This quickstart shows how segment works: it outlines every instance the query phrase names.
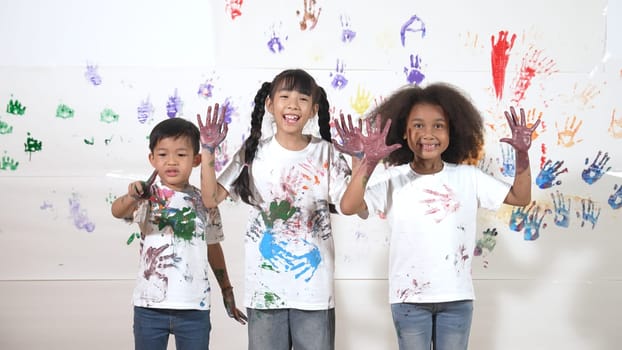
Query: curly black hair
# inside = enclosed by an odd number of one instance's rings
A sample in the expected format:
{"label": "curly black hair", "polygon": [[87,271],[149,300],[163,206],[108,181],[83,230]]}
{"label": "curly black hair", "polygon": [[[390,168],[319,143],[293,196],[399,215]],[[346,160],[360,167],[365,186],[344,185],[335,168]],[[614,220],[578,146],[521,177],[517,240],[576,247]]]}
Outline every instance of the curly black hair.
{"label": "curly black hair", "polygon": [[389,165],[399,165],[408,163],[413,160],[414,154],[408,146],[407,141],[404,137],[406,130],[406,122],[413,107],[418,104],[428,104],[440,107],[448,121],[449,127],[449,146],[441,155],[442,161],[458,164],[462,163],[475,164],[480,158],[484,143],[484,125],[482,116],[466,94],[456,87],[447,83],[438,82],[422,87],[415,85],[404,86],[393,93],[367,115],[371,117],[381,116],[382,126],[391,118],[391,126],[386,139],[386,145],[400,143],[402,147],[392,152],[384,161]]}

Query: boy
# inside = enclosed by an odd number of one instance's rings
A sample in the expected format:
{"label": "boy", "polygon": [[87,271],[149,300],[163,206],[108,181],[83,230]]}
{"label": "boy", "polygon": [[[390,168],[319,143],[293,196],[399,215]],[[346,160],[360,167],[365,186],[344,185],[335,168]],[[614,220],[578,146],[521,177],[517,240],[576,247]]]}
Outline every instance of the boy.
{"label": "boy", "polygon": [[166,349],[169,334],[175,334],[176,349],[208,349],[210,328],[209,295],[210,290],[207,267],[209,263],[221,289],[228,315],[244,325],[247,317],[236,308],[232,287],[228,278],[223,252],[219,242],[224,239],[218,208],[207,209],[202,202],[199,188],[188,184],[192,171],[201,161],[199,150],[200,134],[198,128],[190,122],[180,118],[172,118],[158,123],[151,131],[149,145],[150,149],[149,160],[161,182],[152,184],[154,177],[148,182],[136,181],[129,184],[127,193],[113,201],[111,210],[113,216],[138,223],[141,232],[139,273],[133,295],[135,349]]}

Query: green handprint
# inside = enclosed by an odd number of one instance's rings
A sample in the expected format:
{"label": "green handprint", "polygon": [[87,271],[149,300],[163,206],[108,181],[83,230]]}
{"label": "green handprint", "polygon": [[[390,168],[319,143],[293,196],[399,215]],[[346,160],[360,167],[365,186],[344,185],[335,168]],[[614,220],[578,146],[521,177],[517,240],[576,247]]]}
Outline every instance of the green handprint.
{"label": "green handprint", "polygon": [[262,211],[262,217],[267,228],[272,228],[275,221],[278,219],[285,221],[293,216],[297,210],[296,208],[291,206],[289,202],[285,200],[279,201],[275,200],[270,203],[269,213]]}

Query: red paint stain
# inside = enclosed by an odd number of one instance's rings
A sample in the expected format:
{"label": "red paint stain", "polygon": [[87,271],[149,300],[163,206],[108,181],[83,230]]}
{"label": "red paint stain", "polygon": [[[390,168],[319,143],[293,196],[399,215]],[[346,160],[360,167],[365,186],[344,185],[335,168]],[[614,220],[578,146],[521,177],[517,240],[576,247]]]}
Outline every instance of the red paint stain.
{"label": "red paint stain", "polygon": [[491,51],[491,63],[493,83],[497,100],[501,100],[503,93],[507,64],[510,52],[514,44],[516,38],[516,34],[512,34],[510,41],[507,40],[508,31],[499,31],[499,36],[497,41],[495,44],[495,37],[493,34],[491,37],[492,50]]}

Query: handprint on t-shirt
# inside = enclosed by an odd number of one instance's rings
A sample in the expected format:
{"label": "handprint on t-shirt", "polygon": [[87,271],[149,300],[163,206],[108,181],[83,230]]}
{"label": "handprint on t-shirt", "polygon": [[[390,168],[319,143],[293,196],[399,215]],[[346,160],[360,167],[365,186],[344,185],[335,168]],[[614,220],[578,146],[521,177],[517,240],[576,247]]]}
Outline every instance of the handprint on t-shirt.
{"label": "handprint on t-shirt", "polygon": [[[598,153],[593,162],[587,168],[582,171],[582,179],[587,183],[591,185],[600,179],[607,171],[611,170],[611,167],[604,169],[607,163],[610,159],[607,151],[603,155],[602,151],[598,151]],[[589,162],[589,157],[585,159],[586,166]],[[603,156],[604,157],[600,158],[602,154]]]}
{"label": "handprint on t-shirt", "polygon": [[597,207],[595,203],[590,199],[581,199],[582,207],[582,211],[580,212],[577,211],[577,217],[581,219],[581,227],[584,227],[585,223],[588,222],[592,224],[592,229],[594,229],[600,215],[601,209]]}
{"label": "handprint on t-shirt", "polygon": [[555,194],[551,193],[551,197],[554,205],[554,221],[557,226],[564,227],[568,228],[569,224],[570,214],[571,201],[569,198],[566,205],[563,194],[558,191],[557,190]]}
{"label": "handprint on t-shirt", "polygon": [[[269,212],[262,211],[262,215],[266,229],[259,244],[259,249],[261,254],[270,264],[273,269],[278,272],[298,271],[295,275],[296,279],[306,274],[305,282],[308,282],[313,276],[322,260],[321,254],[318,247],[304,239],[298,239],[294,238],[287,240],[278,241],[273,230],[276,221],[280,219],[283,223],[292,217],[298,210],[287,201],[279,201],[275,200],[270,203]],[[303,251],[306,253],[300,254],[294,254],[292,247],[297,251]]]}
{"label": "handprint on t-shirt", "polygon": [[562,180],[557,180],[557,178],[560,174],[568,172],[568,167],[561,170],[558,169],[563,165],[564,161],[556,161],[553,164],[551,160],[547,160],[537,177],[535,181],[538,187],[542,189],[550,188],[554,185],[560,185]]}
{"label": "handprint on t-shirt", "polygon": [[446,185],[443,186],[447,193],[443,193],[429,189],[425,189],[422,191],[433,196],[420,201],[425,204],[430,208],[424,213],[427,215],[433,215],[436,222],[440,222],[449,215],[457,211],[460,206],[460,204],[455,193]]}
{"label": "handprint on t-shirt", "polygon": [[168,268],[176,266],[173,263],[175,259],[174,253],[164,256],[161,254],[170,246],[169,243],[157,248],[153,247],[148,248],[144,255],[145,260],[144,265],[146,268],[143,272],[143,282],[148,284],[148,289],[149,297],[155,302],[162,302],[166,297],[168,286],[168,276],[162,271]]}

